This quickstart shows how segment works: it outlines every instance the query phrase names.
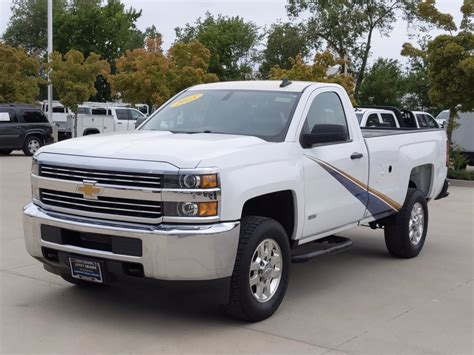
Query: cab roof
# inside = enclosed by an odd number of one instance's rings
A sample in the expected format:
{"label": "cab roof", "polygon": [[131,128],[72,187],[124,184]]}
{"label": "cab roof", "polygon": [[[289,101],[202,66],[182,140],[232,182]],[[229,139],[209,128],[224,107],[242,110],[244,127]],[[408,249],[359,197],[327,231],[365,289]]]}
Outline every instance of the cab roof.
{"label": "cab roof", "polygon": [[206,84],[202,84],[194,86],[189,89],[193,91],[198,90],[255,90],[270,91],[293,92],[303,92],[307,87],[312,86],[315,88],[322,87],[340,87],[339,85],[335,84],[304,81],[291,81],[291,84],[284,87],[280,87],[283,81],[281,80],[249,80],[247,81],[237,81],[219,82]]}

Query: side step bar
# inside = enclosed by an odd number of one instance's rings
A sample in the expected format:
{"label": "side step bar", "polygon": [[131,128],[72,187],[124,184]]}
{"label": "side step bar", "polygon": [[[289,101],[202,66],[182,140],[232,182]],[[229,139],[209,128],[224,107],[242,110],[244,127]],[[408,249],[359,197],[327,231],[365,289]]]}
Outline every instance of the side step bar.
{"label": "side step bar", "polygon": [[307,262],[313,258],[319,256],[337,253],[349,249],[352,245],[352,240],[348,238],[337,236],[329,236],[312,242],[310,242],[302,245],[295,248],[292,252],[291,259],[292,263],[302,263]]}

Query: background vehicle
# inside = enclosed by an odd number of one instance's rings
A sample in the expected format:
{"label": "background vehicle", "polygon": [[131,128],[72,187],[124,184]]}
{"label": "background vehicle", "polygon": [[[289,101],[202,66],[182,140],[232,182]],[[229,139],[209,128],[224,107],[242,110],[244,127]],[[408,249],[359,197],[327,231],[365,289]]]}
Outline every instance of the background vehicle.
{"label": "background vehicle", "polygon": [[360,127],[372,127],[399,128],[400,125],[396,116],[394,112],[389,110],[382,109],[368,108],[356,108],[355,110],[356,116],[360,124]]}
{"label": "background vehicle", "polygon": [[25,155],[32,156],[42,146],[53,142],[52,132],[52,128],[46,117],[40,108],[31,105],[17,103],[19,104],[0,104],[0,155],[10,154],[14,150],[22,149]]}
{"label": "background vehicle", "polygon": [[161,107],[134,132],[123,135],[99,135],[65,141],[42,149],[35,157],[32,172],[33,201],[24,209],[24,228],[27,251],[44,264],[46,269],[75,284],[106,283],[129,278],[149,278],[172,281],[222,282],[229,294],[224,308],[232,316],[250,321],[262,320],[273,314],[282,302],[288,284],[290,263],[307,261],[316,256],[344,250],[353,244],[349,239],[335,236],[340,232],[368,222],[372,228],[383,227],[388,251],[396,257],[409,258],[417,256],[423,248],[428,228],[428,201],[447,196],[446,134],[443,130],[361,129],[348,95],[341,86],[327,83],[271,81],[222,82],[195,86],[182,92]]}
{"label": "background vehicle", "polygon": [[441,127],[431,114],[427,113],[428,112],[416,111],[403,111],[408,115],[410,114],[415,118],[416,128],[441,128]]}
{"label": "background vehicle", "polygon": [[[468,158],[468,164],[472,166],[474,165],[474,112],[459,112],[458,117],[456,121],[457,125],[452,134],[452,142],[455,147],[459,147]],[[449,117],[449,110],[443,110],[436,118],[437,121],[442,121],[446,123]]]}
{"label": "background vehicle", "polygon": [[[78,114],[77,119],[77,137],[88,135],[101,133],[130,131],[134,130],[137,119],[147,117],[137,109],[124,107],[102,106],[90,106],[90,114]],[[73,117],[68,117],[69,125],[73,128]]]}

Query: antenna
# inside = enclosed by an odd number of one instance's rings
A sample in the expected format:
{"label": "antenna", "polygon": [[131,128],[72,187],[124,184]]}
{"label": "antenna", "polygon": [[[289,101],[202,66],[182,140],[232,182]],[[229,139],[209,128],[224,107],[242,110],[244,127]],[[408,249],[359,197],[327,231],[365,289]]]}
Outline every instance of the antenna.
{"label": "antenna", "polygon": [[291,80],[290,82],[288,78],[289,77],[284,77],[281,84],[280,85],[281,88],[283,88],[292,84]]}

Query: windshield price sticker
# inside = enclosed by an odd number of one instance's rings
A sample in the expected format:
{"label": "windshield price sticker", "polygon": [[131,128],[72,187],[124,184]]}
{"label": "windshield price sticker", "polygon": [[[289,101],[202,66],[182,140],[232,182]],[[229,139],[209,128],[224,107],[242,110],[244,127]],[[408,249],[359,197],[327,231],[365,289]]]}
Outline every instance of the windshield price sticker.
{"label": "windshield price sticker", "polygon": [[193,95],[177,100],[170,105],[172,109],[192,102],[197,100],[201,98],[204,95],[201,93]]}

